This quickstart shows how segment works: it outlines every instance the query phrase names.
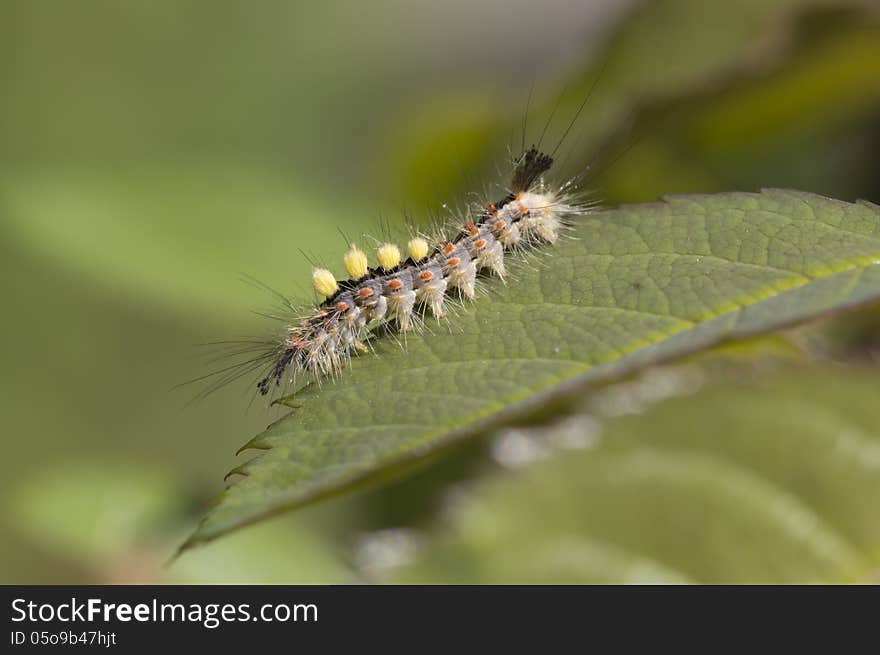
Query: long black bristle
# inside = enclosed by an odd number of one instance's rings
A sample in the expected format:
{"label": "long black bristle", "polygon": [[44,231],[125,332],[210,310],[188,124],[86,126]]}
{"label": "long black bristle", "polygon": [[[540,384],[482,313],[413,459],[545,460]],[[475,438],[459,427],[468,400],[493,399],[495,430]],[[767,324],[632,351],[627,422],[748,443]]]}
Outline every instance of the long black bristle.
{"label": "long black bristle", "polygon": [[493,204],[494,209],[500,209],[515,199],[517,194],[531,189],[534,184],[544,173],[550,169],[554,161],[552,157],[539,151],[534,145],[516,161],[510,192],[503,198]]}
{"label": "long black bristle", "polygon": [[539,151],[535,146],[526,151],[518,162],[514,172],[511,190],[514,193],[524,192],[530,189],[542,174],[549,170],[554,162],[552,157]]}

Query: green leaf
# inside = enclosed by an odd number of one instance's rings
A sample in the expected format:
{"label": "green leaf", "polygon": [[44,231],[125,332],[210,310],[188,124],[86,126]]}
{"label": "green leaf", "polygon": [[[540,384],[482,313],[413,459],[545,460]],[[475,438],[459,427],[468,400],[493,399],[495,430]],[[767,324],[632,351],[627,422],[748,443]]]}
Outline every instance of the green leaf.
{"label": "green leaf", "polygon": [[585,217],[569,238],[530,266],[518,266],[512,284],[492,284],[494,294],[467,307],[450,325],[408,338],[405,352],[391,339],[378,339],[375,356],[356,357],[338,381],[304,389],[287,402],[298,408],[251,441],[247,447],[268,450],[235,470],[245,476],[225,493],[186,545],[210,539],[268,515],[299,506],[423,457],[444,446],[546,406],[551,401],[578,394],[584,387],[729,339],[765,332],[830,311],[880,298],[880,207],[864,202],[850,204],[800,192],[773,190],[760,193],[673,197],[660,204],[633,206]]}
{"label": "green leaf", "polygon": [[[880,414],[876,369],[800,368],[749,382],[716,384],[693,395],[668,400],[639,415],[597,421],[589,414],[568,418],[563,424],[516,435],[540,449],[562,433],[593,436],[593,448],[580,452],[554,452],[515,475],[495,475],[470,491],[436,530],[418,560],[393,572],[392,581],[429,583],[645,583],[650,582],[769,583],[848,582],[864,580],[880,562]],[[626,394],[617,385],[608,391]]]}

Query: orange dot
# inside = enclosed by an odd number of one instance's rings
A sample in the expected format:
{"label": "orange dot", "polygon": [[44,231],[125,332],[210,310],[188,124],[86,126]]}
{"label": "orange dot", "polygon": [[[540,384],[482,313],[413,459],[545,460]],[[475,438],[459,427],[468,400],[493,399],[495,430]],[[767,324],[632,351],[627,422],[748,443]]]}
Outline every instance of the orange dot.
{"label": "orange dot", "polygon": [[495,222],[494,227],[498,230],[504,230],[506,226],[506,222],[500,219]]}
{"label": "orange dot", "polygon": [[337,312],[343,313],[344,312],[348,311],[349,307],[347,303],[343,301],[338,303],[337,303],[335,308]]}
{"label": "orange dot", "polygon": [[399,279],[391,279],[387,284],[388,288],[392,291],[397,291],[401,289],[403,285],[402,281]]}
{"label": "orange dot", "polygon": [[427,270],[420,272],[419,277],[421,280],[426,282],[431,280],[432,279],[434,275],[432,271]]}
{"label": "orange dot", "polygon": [[482,239],[478,239],[474,244],[474,247],[478,250],[484,249],[487,243],[486,240]]}
{"label": "orange dot", "polygon": [[374,293],[372,289],[368,287],[365,287],[358,290],[358,298],[364,299],[372,297]]}
{"label": "orange dot", "polygon": [[453,268],[458,266],[460,262],[459,258],[454,258],[447,259],[447,265],[451,268]]}
{"label": "orange dot", "polygon": [[453,253],[455,249],[455,245],[453,243],[449,243],[444,247],[443,251],[445,255],[449,255]]}
{"label": "orange dot", "polygon": [[489,203],[487,206],[487,208],[488,212],[493,213],[496,211],[496,207],[495,207],[494,203]]}
{"label": "orange dot", "polygon": [[521,214],[525,214],[529,211],[527,206],[523,203],[519,203],[518,205],[518,209]]}

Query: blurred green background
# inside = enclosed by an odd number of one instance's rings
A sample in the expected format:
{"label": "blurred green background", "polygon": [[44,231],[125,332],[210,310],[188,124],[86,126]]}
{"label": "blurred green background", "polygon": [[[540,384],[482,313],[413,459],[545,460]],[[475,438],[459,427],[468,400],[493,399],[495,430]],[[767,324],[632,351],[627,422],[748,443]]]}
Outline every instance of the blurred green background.
{"label": "blurred green background", "polygon": [[[257,403],[247,410],[250,388],[240,384],[187,407],[195,390],[170,388],[207,370],[197,343],[264,332],[267,322],[250,311],[270,306],[273,299],[238,280],[245,273],[305,300],[308,267],[299,249],[333,263],[345,245],[336,228],[352,234],[375,230],[380,222],[424,221],[498,180],[509,150],[518,150],[524,109],[532,89],[527,140],[534,141],[564,88],[547,140],[557,139],[586,90],[596,83],[586,110],[565,143],[563,168],[572,173],[590,163],[589,181],[605,204],[652,200],[663,194],[792,187],[847,199],[880,200],[880,14],[877,2],[833,0],[671,0],[372,2],[299,3],[185,0],[145,2],[20,0],[0,4],[0,251],[4,294],[2,358],[3,436],[1,582],[345,582],[394,579],[393,566],[408,561],[406,581],[593,581],[620,565],[621,555],[599,546],[571,550],[542,569],[524,545],[496,557],[437,547],[442,565],[417,564],[426,542],[454,540],[444,518],[463,502],[461,488],[477,488],[529,454],[511,435],[489,438],[389,487],[322,504],[237,533],[163,566],[219,490],[237,448],[277,415]],[[855,399],[877,391],[878,313],[870,310],[786,336],[786,347],[765,341],[702,373],[710,385],[744,366],[757,376],[768,361],[823,360],[823,366],[857,366],[864,375]],[[608,580],[719,579],[710,571],[686,577],[649,565]],[[678,433],[675,418],[644,422],[641,432]],[[528,511],[517,516],[524,533],[530,524]]]}

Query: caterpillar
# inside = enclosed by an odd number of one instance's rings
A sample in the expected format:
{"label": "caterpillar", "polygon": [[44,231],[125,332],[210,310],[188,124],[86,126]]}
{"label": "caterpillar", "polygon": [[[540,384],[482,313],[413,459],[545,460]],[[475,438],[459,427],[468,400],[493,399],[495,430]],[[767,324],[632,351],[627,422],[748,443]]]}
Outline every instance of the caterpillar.
{"label": "caterpillar", "polygon": [[543,245],[554,245],[573,217],[588,212],[589,205],[577,199],[572,190],[573,180],[557,189],[547,185],[543,177],[553,164],[553,157],[533,146],[514,159],[512,178],[506,193],[500,200],[469,209],[464,221],[432,239],[416,233],[406,244],[404,260],[399,245],[389,242],[381,243],[375,250],[376,266],[370,266],[367,254],[352,241],[342,259],[348,278],[340,281],[328,268],[314,267],[311,282],[314,289],[322,300],[305,318],[288,326],[283,340],[267,352],[247,363],[265,364],[267,358],[272,359],[256,386],[260,394],[264,395],[303,374],[319,380],[338,375],[354,355],[368,350],[366,342],[374,327],[379,326],[390,332],[405,333],[416,330],[428,313],[439,322],[446,318],[448,302],[475,300],[478,275],[488,275],[504,280],[508,275],[505,258],[508,254],[519,255]]}
{"label": "caterpillar", "polygon": [[284,314],[262,314],[285,323],[283,333],[276,337],[213,342],[204,345],[224,347],[225,352],[212,360],[243,359],[176,386],[211,380],[191,402],[201,399],[245,376],[254,375],[257,385],[252,397],[285,394],[287,387],[295,388],[304,377],[318,383],[341,374],[353,357],[369,350],[372,339],[383,334],[406,334],[426,326],[427,314],[439,322],[448,321],[448,307],[462,307],[475,298],[482,277],[508,280],[507,254],[522,259],[539,248],[554,245],[578,217],[589,213],[597,206],[577,187],[591,169],[589,165],[560,185],[548,183],[543,176],[553,167],[555,156],[580,117],[598,81],[598,76],[588,89],[553,149],[545,153],[540,147],[563,97],[559,97],[535,145],[525,148],[530,91],[523,120],[520,155],[511,159],[512,173],[499,201],[475,203],[429,235],[414,231],[403,250],[389,239],[375,248],[375,265],[371,266],[366,252],[349,239],[342,260],[347,279],[339,279],[327,268],[314,266],[310,284],[320,300],[308,307],[297,306],[289,297],[250,277],[246,280],[272,294],[283,306]]}

